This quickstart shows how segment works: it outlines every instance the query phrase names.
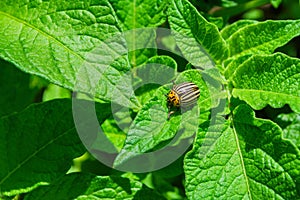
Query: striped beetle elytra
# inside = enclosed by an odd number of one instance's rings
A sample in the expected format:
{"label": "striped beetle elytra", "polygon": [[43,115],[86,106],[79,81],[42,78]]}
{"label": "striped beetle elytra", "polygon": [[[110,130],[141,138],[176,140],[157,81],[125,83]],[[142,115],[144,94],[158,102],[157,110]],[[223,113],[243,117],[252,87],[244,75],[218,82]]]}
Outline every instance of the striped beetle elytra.
{"label": "striped beetle elytra", "polygon": [[184,82],[184,83],[177,84],[179,85],[174,84],[170,92],[168,93],[167,98],[169,112],[168,115],[168,119],[171,117],[169,116],[175,112],[176,111],[171,111],[169,110],[173,107],[178,108],[183,108],[185,109],[195,105],[200,95],[200,91],[198,86],[195,84],[191,82]]}

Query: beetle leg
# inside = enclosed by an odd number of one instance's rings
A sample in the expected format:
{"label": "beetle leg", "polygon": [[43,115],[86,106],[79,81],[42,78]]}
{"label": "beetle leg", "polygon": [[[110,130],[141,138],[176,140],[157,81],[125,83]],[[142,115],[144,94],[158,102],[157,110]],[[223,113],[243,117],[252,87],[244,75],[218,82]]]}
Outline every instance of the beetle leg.
{"label": "beetle leg", "polygon": [[169,120],[171,115],[176,112],[174,111],[170,111],[168,114],[168,120]]}

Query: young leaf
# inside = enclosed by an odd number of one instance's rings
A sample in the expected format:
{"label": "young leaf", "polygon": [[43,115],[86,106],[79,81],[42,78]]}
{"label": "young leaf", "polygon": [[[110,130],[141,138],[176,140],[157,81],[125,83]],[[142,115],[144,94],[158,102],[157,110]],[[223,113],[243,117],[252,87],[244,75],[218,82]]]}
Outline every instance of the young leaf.
{"label": "young leaf", "polygon": [[274,21],[268,20],[270,21],[261,22],[245,26],[237,31],[228,38],[227,41],[229,45],[230,52],[230,56],[235,56],[235,57],[248,54],[266,54],[273,53],[274,50],[279,47],[282,46],[288,42],[293,38],[300,35],[300,20],[290,20]]}
{"label": "young leaf", "polygon": [[221,36],[227,41],[230,36],[231,36],[238,31],[246,26],[251,25],[257,23],[257,21],[253,20],[240,20],[238,21],[233,23],[227,26],[223,29],[221,31]]}
{"label": "young leaf", "polygon": [[199,14],[195,7],[186,0],[172,0],[168,12],[168,17],[170,24],[172,30],[175,36],[176,42],[183,54],[189,62],[196,66],[200,66],[204,68],[210,68],[213,64],[212,57],[215,62],[222,62],[228,55],[228,48],[226,43],[221,36],[216,25],[213,24],[206,21],[206,19]]}
{"label": "young leaf", "polygon": [[239,107],[234,111],[233,122],[233,128],[231,128],[229,122],[219,119],[206,130],[200,131],[195,142],[193,150],[186,155],[184,168],[186,176],[186,193],[189,199],[230,199],[295,199],[299,198],[300,153],[298,149],[287,140],[282,139],[282,132],[278,126],[270,121],[254,118],[254,112],[248,107],[244,105]]}
{"label": "young leaf", "polygon": [[48,186],[42,186],[36,189],[25,196],[25,200],[30,200],[41,199],[45,200],[62,199],[76,199],[80,200],[87,199],[87,200],[92,199],[129,199],[141,199],[142,196],[144,200],[145,199],[150,198],[160,199],[164,199],[156,193],[150,189],[144,186],[141,182],[134,180],[117,176],[96,176],[91,174],[79,173],[73,173],[64,176],[57,180],[52,184]]}
{"label": "young leaf", "polygon": [[300,60],[298,59],[292,58],[280,53],[277,53],[272,55],[256,55],[252,57],[245,62],[237,69],[232,78],[234,88],[232,92],[233,96],[245,101],[255,109],[261,109],[268,104],[276,108],[282,107],[285,104],[289,104],[292,110],[296,112],[300,112],[300,85],[298,84],[300,75]]}
{"label": "young leaf", "polygon": [[227,79],[231,79],[236,69],[250,58],[251,58],[252,54],[246,54],[248,55],[244,55],[237,58],[233,58],[233,57],[228,59],[225,61],[224,62],[225,68],[226,68],[224,72],[224,74]]}
{"label": "young leaf", "polygon": [[110,100],[114,95],[112,88],[119,94],[118,100],[130,107],[138,107],[138,103],[129,96],[133,93],[128,91],[128,89],[117,86],[117,82],[130,68],[126,55],[128,50],[125,44],[124,36],[120,34],[121,30],[114,12],[110,4],[107,0],[98,1],[97,4],[91,3],[82,3],[76,0],[61,2],[56,1],[36,3],[32,2],[12,1],[5,0],[0,2],[0,57],[12,62],[23,71],[41,76],[53,83],[72,90],[76,90],[94,95],[99,98],[106,100]]}
{"label": "young leaf", "polygon": [[[71,99],[60,99],[32,105],[23,111],[19,113],[5,117],[0,119],[0,153],[2,157],[0,160],[0,185],[1,191],[11,195],[32,190],[32,185],[39,185],[46,182],[50,182],[66,173],[70,167],[72,159],[84,154],[85,150],[79,137],[76,130],[72,113],[72,108]],[[98,116],[100,121],[106,118],[109,113],[105,111],[110,107],[105,104],[97,104],[96,108],[103,114]],[[85,110],[85,101],[78,100],[77,103],[83,106],[81,109]]]}

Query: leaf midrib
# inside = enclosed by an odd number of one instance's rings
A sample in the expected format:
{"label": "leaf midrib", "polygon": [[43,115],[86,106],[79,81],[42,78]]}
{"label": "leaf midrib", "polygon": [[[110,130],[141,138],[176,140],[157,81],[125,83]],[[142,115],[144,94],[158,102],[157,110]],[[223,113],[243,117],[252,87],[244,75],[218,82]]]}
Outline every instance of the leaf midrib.
{"label": "leaf midrib", "polygon": [[[236,142],[237,150],[238,154],[240,159],[241,165],[242,170],[246,185],[247,189],[247,194],[249,195],[249,199],[251,200],[253,199],[251,193],[249,180],[248,178],[246,169],[243,156],[240,145],[237,131],[236,130],[234,125],[232,128],[234,137]],[[234,121],[233,119],[233,115],[232,117],[231,115],[229,120],[233,122]]]}

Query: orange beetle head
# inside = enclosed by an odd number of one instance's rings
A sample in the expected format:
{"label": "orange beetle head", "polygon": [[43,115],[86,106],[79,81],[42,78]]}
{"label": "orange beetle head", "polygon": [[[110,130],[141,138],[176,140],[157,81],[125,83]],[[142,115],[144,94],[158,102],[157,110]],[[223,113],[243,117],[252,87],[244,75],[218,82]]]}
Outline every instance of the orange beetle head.
{"label": "orange beetle head", "polygon": [[180,98],[178,94],[173,90],[171,90],[168,94],[167,96],[168,98],[169,107],[173,106],[175,107],[179,107],[180,105]]}

